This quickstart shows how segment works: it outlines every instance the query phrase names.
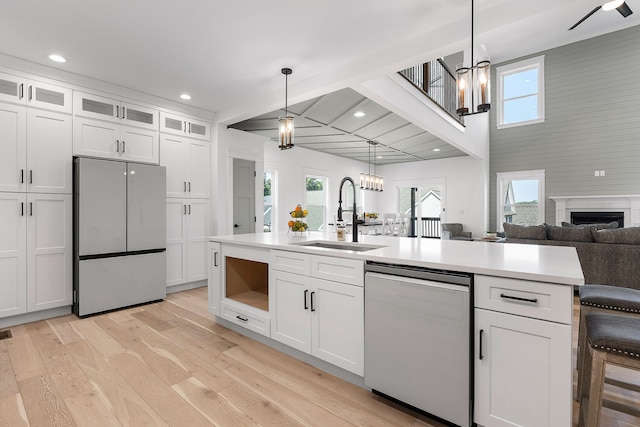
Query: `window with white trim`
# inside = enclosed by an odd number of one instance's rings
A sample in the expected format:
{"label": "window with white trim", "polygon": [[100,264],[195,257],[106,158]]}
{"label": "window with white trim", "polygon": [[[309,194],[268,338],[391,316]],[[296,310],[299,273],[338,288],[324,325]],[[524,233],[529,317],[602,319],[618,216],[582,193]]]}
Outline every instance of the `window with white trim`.
{"label": "window with white trim", "polygon": [[545,205],[545,170],[533,170],[531,171],[507,172],[497,174],[497,225],[498,232],[503,230],[503,223],[526,224],[535,225],[544,223]]}
{"label": "window with white trim", "polygon": [[326,215],[328,196],[327,191],[328,185],[328,178],[314,175],[307,175],[305,178],[305,208],[309,211],[306,220],[310,231],[322,231],[326,230]]}
{"label": "window with white trim", "polygon": [[544,122],[545,116],[544,73],[544,55],[495,68],[498,83],[497,90],[497,129]]}

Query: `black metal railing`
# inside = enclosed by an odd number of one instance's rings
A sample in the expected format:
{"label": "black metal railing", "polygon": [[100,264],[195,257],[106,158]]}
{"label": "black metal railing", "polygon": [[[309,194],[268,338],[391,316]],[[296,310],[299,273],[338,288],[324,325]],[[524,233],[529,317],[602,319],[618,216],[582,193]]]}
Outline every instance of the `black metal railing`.
{"label": "black metal railing", "polygon": [[422,236],[420,237],[427,238],[441,238],[441,226],[439,217],[421,217],[422,227]]}
{"label": "black metal railing", "polygon": [[456,113],[457,106],[456,94],[457,96],[456,79],[455,74],[450,70],[442,60],[439,58],[430,62],[414,66],[398,72],[420,90],[435,103],[439,106],[453,118],[464,125],[464,119]]}

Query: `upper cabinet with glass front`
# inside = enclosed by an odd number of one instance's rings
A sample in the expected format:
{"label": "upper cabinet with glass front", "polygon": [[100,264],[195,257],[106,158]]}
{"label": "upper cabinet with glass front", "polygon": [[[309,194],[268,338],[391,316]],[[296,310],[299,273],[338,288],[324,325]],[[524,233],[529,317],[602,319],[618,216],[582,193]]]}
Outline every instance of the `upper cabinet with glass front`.
{"label": "upper cabinet with glass front", "polygon": [[158,120],[159,112],[154,109],[140,106],[108,98],[76,91],[74,94],[74,115],[79,116],[107,121],[116,122],[124,125],[158,131]]}
{"label": "upper cabinet with glass front", "polygon": [[182,116],[161,112],[160,115],[160,132],[183,136],[209,141],[210,139],[210,124],[207,122]]}
{"label": "upper cabinet with glass front", "polygon": [[9,102],[66,113],[72,113],[72,90],[55,85],[28,79],[3,73],[0,73],[0,101]]}

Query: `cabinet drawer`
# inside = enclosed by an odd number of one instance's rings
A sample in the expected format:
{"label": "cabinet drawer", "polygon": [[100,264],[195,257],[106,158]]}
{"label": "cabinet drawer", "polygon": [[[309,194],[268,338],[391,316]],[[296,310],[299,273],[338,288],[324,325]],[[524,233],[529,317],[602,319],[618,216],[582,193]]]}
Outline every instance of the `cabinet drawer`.
{"label": "cabinet drawer", "polygon": [[572,286],[556,285],[547,283],[488,276],[475,275],[475,307],[480,308],[567,324],[571,324],[572,306]]}
{"label": "cabinet drawer", "polygon": [[268,313],[262,314],[258,312],[258,310],[253,311],[234,304],[227,300],[220,303],[220,317],[233,323],[237,324],[262,335],[270,337],[270,320]]}
{"label": "cabinet drawer", "polygon": [[311,255],[286,251],[273,250],[271,253],[271,267],[276,270],[305,275],[309,276],[311,267]]}
{"label": "cabinet drawer", "polygon": [[357,286],[364,286],[364,265],[363,261],[339,258],[335,257],[315,256],[311,256],[311,277],[321,278],[333,281],[345,283]]}

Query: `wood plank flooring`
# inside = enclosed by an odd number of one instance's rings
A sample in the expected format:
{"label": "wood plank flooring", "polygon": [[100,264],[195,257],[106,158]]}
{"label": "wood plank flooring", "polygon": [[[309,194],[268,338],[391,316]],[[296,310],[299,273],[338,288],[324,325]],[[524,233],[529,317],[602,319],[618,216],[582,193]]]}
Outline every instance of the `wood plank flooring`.
{"label": "wood plank flooring", "polygon": [[[207,310],[207,292],[205,287],[169,295],[165,301],[82,319],[72,315],[11,327],[13,337],[0,341],[0,426],[341,426],[424,426],[441,427],[441,423],[395,404],[216,324]],[[640,426],[640,419],[604,408],[602,426],[623,427]],[[606,385],[608,397],[640,407],[640,394]],[[578,307],[574,305],[574,358],[577,335]],[[610,374],[618,378],[629,378],[628,372],[613,370]],[[577,401],[574,405],[574,425],[577,425]]]}

